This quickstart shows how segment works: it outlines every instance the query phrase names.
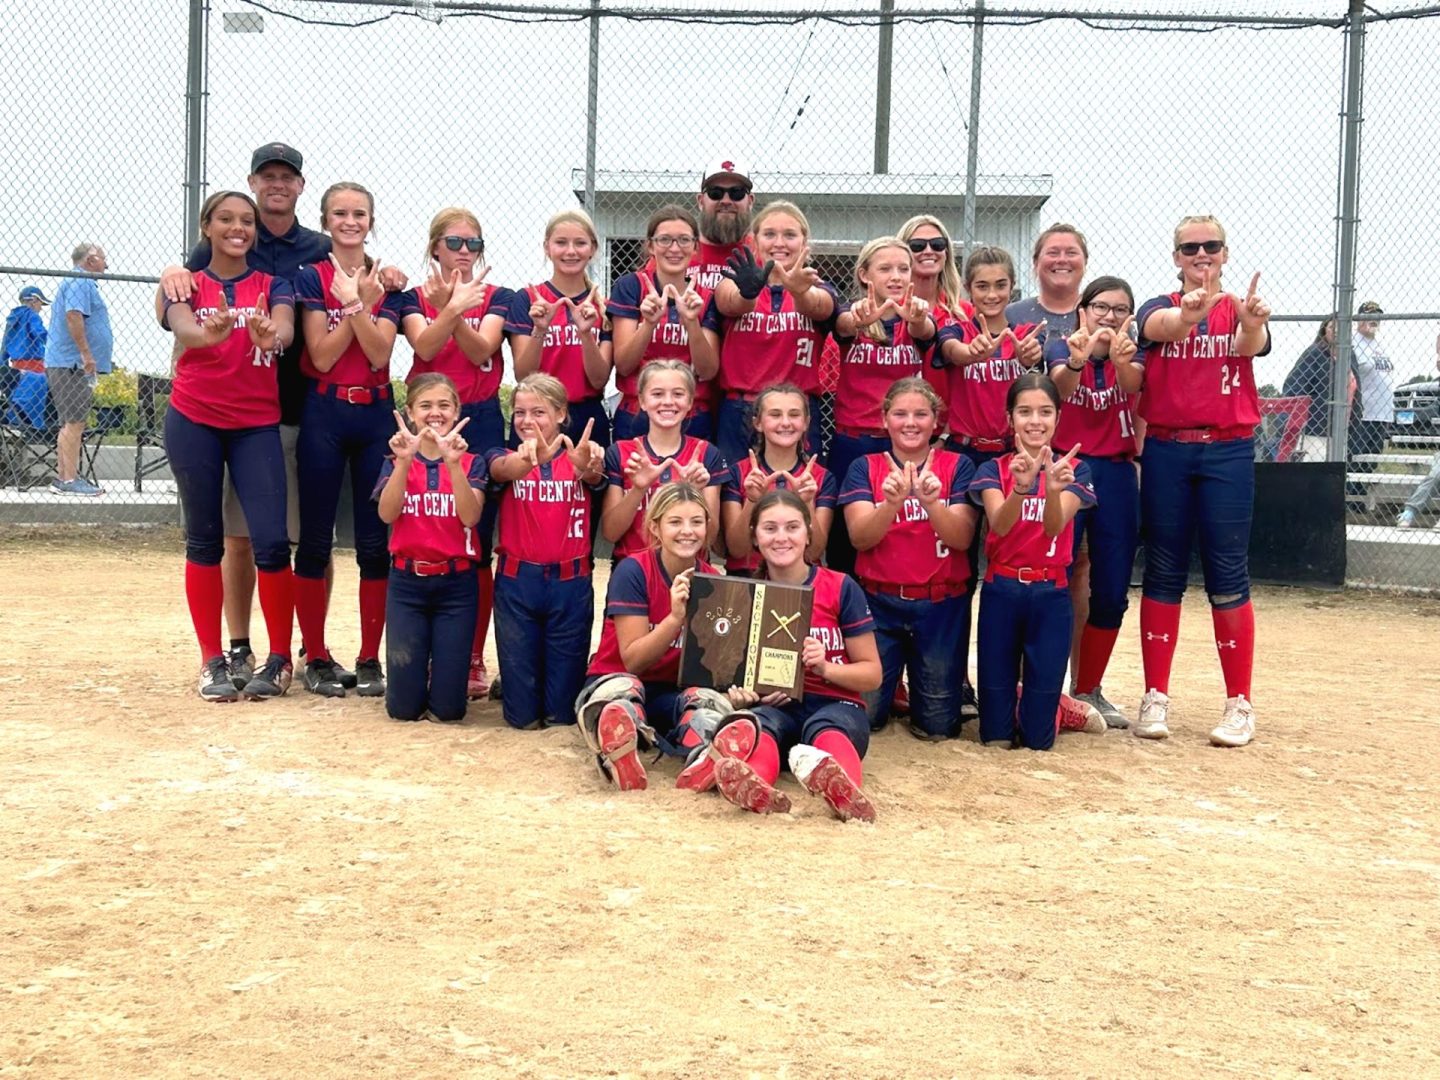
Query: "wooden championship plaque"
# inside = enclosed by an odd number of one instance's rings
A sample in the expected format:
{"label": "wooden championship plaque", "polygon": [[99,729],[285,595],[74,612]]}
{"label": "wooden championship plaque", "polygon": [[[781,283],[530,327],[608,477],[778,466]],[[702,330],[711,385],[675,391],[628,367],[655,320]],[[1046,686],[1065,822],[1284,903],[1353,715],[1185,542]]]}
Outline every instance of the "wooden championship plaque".
{"label": "wooden championship plaque", "polygon": [[692,578],[680,664],[679,684],[724,690],[736,685],[764,695],[778,690],[799,701],[803,696],[804,670],[801,658],[803,644],[809,632],[813,600],[813,588],[746,578],[696,573]]}

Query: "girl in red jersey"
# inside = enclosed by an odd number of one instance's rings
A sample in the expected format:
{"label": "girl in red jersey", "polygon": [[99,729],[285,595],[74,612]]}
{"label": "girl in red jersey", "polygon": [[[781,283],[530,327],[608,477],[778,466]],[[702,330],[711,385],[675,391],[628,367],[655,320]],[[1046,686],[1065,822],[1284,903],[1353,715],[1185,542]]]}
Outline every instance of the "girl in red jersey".
{"label": "girl in red jersey", "polygon": [[762,574],[768,580],[813,588],[812,615],[801,658],[805,668],[803,701],[778,692],[761,697],[743,688],[731,688],[727,695],[737,708],[754,710],[762,728],[758,744],[748,760],[724,755],[714,765],[715,782],[727,800],[755,813],[785,812],[791,807],[788,797],[775,789],[784,753],[794,776],[813,794],[820,795],[839,818],[874,821],[875,809],[861,787],[863,759],[870,733],[862,696],[880,686],[881,673],[872,620],[863,594],[851,577],[824,567],[808,565],[805,554],[811,541],[809,507],[793,490],[777,489],[769,492],[756,504],[751,521],[752,543],[764,559]]}
{"label": "girl in red jersey", "polygon": [[492,494],[500,495],[495,600],[498,662],[504,675],[503,714],[507,723],[521,730],[575,723],[574,704],[583,680],[593,618],[591,494],[604,489],[603,450],[591,440],[591,423],[574,444],[562,431],[567,418],[567,389],[556,377],[534,373],[517,383],[512,406],[512,423],[520,444],[517,450],[493,449],[487,456]]}
{"label": "girl in red jersey", "polygon": [[[423,286],[406,294],[400,326],[415,353],[407,383],[433,371],[447,375],[458,390],[462,418],[467,419],[467,442],[479,456],[504,444],[504,427],[498,391],[505,370],[501,350],[505,321],[514,296],[510,290],[483,282],[488,271],[483,235],[478,220],[469,210],[453,207],[440,210],[431,221],[427,250],[433,271]],[[483,654],[493,605],[493,573],[490,565],[496,507],[492,500],[477,528],[479,545],[479,607],[474,629],[467,691],[472,700],[484,697],[489,687]]]}
{"label": "girl in red jersey", "polygon": [[1056,446],[1082,446],[1078,460],[1088,465],[1098,505],[1077,515],[1075,523],[1076,560],[1085,537],[1089,539],[1089,573],[1083,576],[1084,596],[1075,596],[1077,581],[1070,582],[1077,617],[1084,607],[1084,624],[1071,663],[1074,696],[1097,709],[1110,727],[1128,727],[1128,719],[1101,693],[1101,683],[1128,605],[1128,588],[1139,537],[1139,485],[1134,460],[1136,448],[1132,403],[1143,376],[1133,362],[1137,349],[1129,331],[1133,323],[1134,299],[1129,285],[1120,278],[1103,276],[1093,280],[1080,295],[1078,330],[1068,338],[1047,341],[1045,354],[1051,375],[1064,401],[1057,425]]}
{"label": "girl in red jersey", "polygon": [[686,434],[708,439],[712,438],[711,398],[708,381],[715,376],[719,361],[714,347],[699,325],[710,291],[696,286],[691,279],[691,263],[698,241],[698,224],[690,211],[672,204],[658,209],[648,220],[646,235],[647,264],[641,270],[622,276],[615,284],[606,309],[610,320],[617,389],[622,396],[614,417],[614,440],[630,439],[645,435],[649,422],[639,403],[638,386],[640,371],[651,361],[670,358],[692,366],[698,383],[696,401],[683,429]]}
{"label": "girl in red jersey", "polygon": [[[954,247],[947,229],[939,219],[930,215],[921,214],[908,219],[896,233],[912,253],[912,279],[914,294],[927,302],[937,331],[952,322],[964,322],[974,319],[974,307],[965,299]],[[945,432],[948,419],[946,402],[950,391],[949,370],[927,362],[923,374],[942,399],[942,405],[937,430]]]}
{"label": "girl in red jersey", "polygon": [[756,214],[751,225],[754,249],[740,248],[734,253],[706,311],[703,324],[719,356],[718,382],[724,393],[716,418],[716,442],[727,461],[739,460],[747,448],[754,399],[766,386],[781,382],[795,383],[810,399],[811,425],[807,448],[814,453],[820,448],[818,363],[823,342],[832,329],[839,301],[835,289],[808,265],[810,228],[805,216],[793,203],[773,201]]}
{"label": "girl in red jersey", "polygon": [[1209,735],[1215,746],[1244,746],[1254,737],[1254,712],[1250,701],[1255,631],[1248,572],[1248,547],[1254,497],[1253,432],[1260,416],[1252,361],[1270,350],[1269,307],[1257,294],[1259,273],[1253,275],[1244,298],[1222,291],[1220,276],[1228,257],[1225,231],[1215,217],[1185,217],[1175,229],[1172,259],[1180,271],[1181,289],[1145,302],[1137,315],[1140,352],[1134,361],[1144,372],[1139,411],[1146,424],[1142,461],[1141,511],[1147,550],[1141,610],[1142,656],[1146,687],[1134,733],[1150,739],[1168,736],[1168,688],[1192,543],[1198,542],[1227,699],[1220,724]]}
{"label": "girl in red jersey", "polygon": [[726,573],[752,577],[762,560],[751,544],[750,521],[755,507],[770,489],[792,489],[808,506],[811,518],[811,542],[806,554],[808,561],[818,563],[825,552],[838,498],[838,482],[834,473],[804,452],[803,444],[810,427],[809,399],[797,386],[784,382],[763,389],[754,402],[753,419],[756,428],[749,453],[731,464],[721,498],[727,551]]}
{"label": "girl in red jersey", "polygon": [[883,726],[903,671],[909,670],[910,731],[920,738],[957,738],[960,731],[960,689],[968,665],[969,615],[964,599],[971,570],[967,554],[979,516],[967,497],[975,467],[966,457],[932,446],[940,400],[930,385],[917,375],[894,382],[881,405],[891,449],[855,460],[839,496],[852,540],[858,550],[857,573],[875,621],[877,647],[884,674],[879,693],[868,700],[871,729]]}
{"label": "girl in red jersey", "polygon": [[713,517],[704,490],[690,483],[679,481],[660,487],[644,513],[650,546],[615,565],[609,582],[601,640],[588,669],[588,682],[575,706],[582,732],[603,776],[623,790],[643,789],[649,783],[638,752],[658,745],[664,752],[689,758],[676,786],[699,791],[714,787],[714,763],[722,756],[749,757],[757,743],[759,728],[753,714],[736,712],[722,693],[702,688],[681,689],[676,683],[692,574],[715,572],[704,559]]}
{"label": "girl in red jersey", "polygon": [[1005,403],[1009,387],[1018,376],[1041,362],[1044,323],[1010,328],[1004,313],[1016,279],[1012,257],[999,247],[979,246],[972,251],[965,264],[964,280],[977,314],[971,321],[950,323],[940,331],[935,365],[950,365],[949,421],[952,447],[967,455],[977,467],[1014,446]]}
{"label": "girl in red jersey", "polygon": [[379,279],[379,264],[365,255],[364,244],[374,224],[373,196],[358,183],[340,182],[327,189],[321,201],[322,227],[332,235],[331,262],[304,267],[294,283],[306,348],[300,367],[310,382],[297,447],[297,467],[300,498],[300,537],[295,558],[295,603],[306,654],[304,685],[311,693],[342,698],[346,691],[326,640],[327,591],[324,576],[332,552],[339,491],[348,465],[351,480],[356,557],[360,574],[359,597],[361,639],[355,675],[360,696],[383,696],[386,689],[378,652],[385,621],[385,601],[390,564],[387,531],[370,496],[385,458],[393,428],[389,365],[402,303],[400,293],[385,294]]}
{"label": "girl in red jersey", "polygon": [[483,458],[471,453],[461,430],[467,427],[456,387],[446,375],[432,371],[410,381],[405,410],[416,429],[412,431],[398,411],[394,413],[398,430],[389,443],[394,457],[385,462],[374,494],[381,519],[391,526],[390,545],[392,562],[387,601],[387,713],[397,720],[418,721],[427,711],[442,722],[459,722],[465,713],[471,637],[476,615],[478,550],[473,530],[481,518],[486,472]]}
{"label": "girl in red jersey", "polygon": [[[858,255],[854,272],[856,300],[836,318],[835,338],[841,349],[838,387],[835,399],[835,429],[826,463],[839,478],[847,478],[851,464],[864,455],[885,453],[891,448],[881,403],[896,380],[921,373],[928,365],[928,353],[937,333],[926,301],[913,295],[910,249],[896,237],[882,237],[867,242]],[[845,528],[831,534],[826,564],[844,572],[854,571],[855,552]]]}
{"label": "girl in red jersey", "polygon": [[648,363],[637,379],[637,394],[648,421],[648,434],[617,441],[605,451],[604,463],[608,486],[604,495],[601,534],[615,545],[615,561],[651,548],[653,542],[646,524],[646,508],[654,490],[660,485],[683,479],[703,491],[708,511],[709,541],[713,541],[719,524],[720,490],[728,470],[718,451],[705,440],[682,434],[685,418],[691,413],[696,387],[694,371],[680,360],[659,360]]}
{"label": "girl in red jersey", "polygon": [[[208,268],[195,275],[195,293],[184,303],[165,302],[162,323],[170,328],[181,347],[163,436],[183,506],[186,537],[185,593],[202,655],[199,696],[218,702],[279,696],[290,687],[294,596],[286,518],[286,476],[278,427],[280,411],[274,361],[293,336],[293,296],[288,282],[247,268],[246,254],[256,241],[258,210],[249,195],[225,190],[209,197],[201,211],[201,238],[209,241],[212,255]],[[271,645],[267,662],[238,689],[231,679],[221,641],[223,528],[222,503],[224,473],[228,466],[250,528],[261,604]]]}
{"label": "girl in red jersey", "polygon": [[[1096,502],[1085,463],[1075,461],[1078,445],[1062,456],[1051,450],[1060,403],[1058,390],[1048,375],[1027,371],[1010,386],[1005,403],[1017,444],[1015,453],[991,459],[979,467],[970,488],[970,499],[983,508],[990,528],[985,541],[987,566],[980,604],[977,655],[980,739],[985,744],[1022,745],[1035,750],[1051,749],[1060,723],[1059,707],[1071,633],[1072,612],[1066,575],[1073,553],[1073,519],[1077,511]],[[1087,714],[1100,732],[1106,725],[1097,712]],[[1017,704],[1017,684],[1023,673],[1024,691]]]}
{"label": "girl in red jersey", "polygon": [[611,343],[603,332],[604,307],[597,288],[588,275],[588,268],[600,245],[592,220],[582,209],[560,211],[547,222],[543,248],[553,270],[549,280],[515,292],[505,327],[511,346],[517,380],[538,372],[557,378],[566,389],[567,417],[564,433],[573,438],[589,426],[593,442],[602,448],[610,444],[610,421],[601,397],[611,375]]}

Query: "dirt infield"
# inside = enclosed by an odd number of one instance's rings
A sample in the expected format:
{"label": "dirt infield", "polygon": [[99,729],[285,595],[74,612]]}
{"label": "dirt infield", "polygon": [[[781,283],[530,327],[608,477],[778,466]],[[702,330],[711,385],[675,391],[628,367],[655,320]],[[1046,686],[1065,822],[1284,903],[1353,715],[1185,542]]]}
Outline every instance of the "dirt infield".
{"label": "dirt infield", "polygon": [[[389,723],[379,701],[324,701],[299,692],[271,705],[206,706],[193,693],[197,659],[180,590],[180,547],[173,535],[56,536],[1,534],[0,863],[0,1074],[27,1076],[618,1076],[747,1077],[1440,1075],[1440,811],[1437,806],[1440,603],[1371,595],[1268,590],[1259,595],[1258,741],[1236,752],[1205,745],[1222,696],[1206,608],[1193,603],[1184,618],[1169,742],[1067,734],[1050,755],[919,743],[893,726],[875,739],[866,767],[879,824],[841,826],[798,789],[795,814],[763,820],[671,787],[674,764],[655,767],[650,791],[619,797],[586,766],[575,731],[508,732],[490,704],[458,726]],[[1134,630],[1124,634],[1107,688],[1132,711],[1140,691]],[[354,565],[341,565],[333,640],[345,656],[355,644]]]}

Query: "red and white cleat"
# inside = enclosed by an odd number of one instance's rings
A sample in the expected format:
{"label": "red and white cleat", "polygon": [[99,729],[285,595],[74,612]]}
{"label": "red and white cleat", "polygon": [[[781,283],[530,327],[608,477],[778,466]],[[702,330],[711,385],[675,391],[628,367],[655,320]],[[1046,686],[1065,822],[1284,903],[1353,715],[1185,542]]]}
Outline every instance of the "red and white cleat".
{"label": "red and white cleat", "polygon": [[611,701],[604,706],[597,721],[597,738],[604,769],[619,789],[625,791],[646,789],[648,781],[644,765],[639,756],[637,730],[639,726],[636,706],[629,701]]}
{"label": "red and white cleat", "polygon": [[472,656],[470,663],[467,685],[467,698],[472,701],[485,699],[489,695],[490,681],[483,656]]}
{"label": "red and white cleat", "polygon": [[841,821],[858,820],[873,823],[876,819],[876,812],[873,805],[863,791],[829,753],[801,743],[790,750],[789,761],[791,771],[807,790],[823,799]]}
{"label": "red and white cleat", "polygon": [[1107,729],[1105,718],[1094,705],[1061,692],[1056,714],[1056,731],[1078,731],[1095,734],[1103,734]]}
{"label": "red and white cleat", "polygon": [[730,758],[748,761],[757,746],[760,732],[758,721],[751,713],[742,712],[729,715],[710,743],[698,746],[677,778],[676,787],[699,792],[710,791],[715,785],[715,767],[722,758]]}
{"label": "red and white cleat", "polygon": [[758,814],[787,813],[791,808],[790,800],[784,793],[777,790],[760,777],[746,762],[736,758],[723,758],[715,764],[714,777],[716,785],[728,801],[741,808]]}

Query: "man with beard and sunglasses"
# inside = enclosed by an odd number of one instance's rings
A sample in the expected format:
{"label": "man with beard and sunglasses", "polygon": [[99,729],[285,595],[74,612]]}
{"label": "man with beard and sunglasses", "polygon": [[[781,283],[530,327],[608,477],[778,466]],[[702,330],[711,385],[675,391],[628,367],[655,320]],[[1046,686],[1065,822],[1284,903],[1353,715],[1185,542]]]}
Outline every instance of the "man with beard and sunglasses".
{"label": "man with beard and sunglasses", "polygon": [[[721,158],[712,163],[703,173],[697,200],[699,215],[699,241],[691,265],[690,277],[693,284],[702,295],[709,297],[722,279],[721,272],[733,252],[745,244],[750,228],[754,197],[747,166],[729,158]],[[714,415],[721,395],[713,378],[699,381],[696,396],[696,410]]]}

